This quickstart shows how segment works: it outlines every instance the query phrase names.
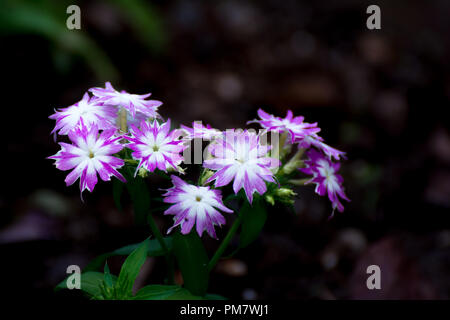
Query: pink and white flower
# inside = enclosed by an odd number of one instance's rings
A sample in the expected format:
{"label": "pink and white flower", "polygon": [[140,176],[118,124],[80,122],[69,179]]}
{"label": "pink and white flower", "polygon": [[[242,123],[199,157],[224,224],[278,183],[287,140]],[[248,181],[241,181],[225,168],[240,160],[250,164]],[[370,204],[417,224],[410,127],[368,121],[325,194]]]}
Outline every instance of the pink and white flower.
{"label": "pink and white flower", "polygon": [[182,155],[180,153],[187,147],[183,145],[183,141],[179,139],[179,132],[176,130],[170,131],[170,119],[166,122],[160,125],[155,119],[152,123],[143,121],[139,130],[135,125],[130,125],[130,131],[131,137],[127,136],[124,137],[131,142],[126,146],[134,151],[132,154],[133,158],[139,160],[136,172],[142,167],[152,172],[157,168],[162,171],[167,171],[169,167],[176,169],[183,159]]}
{"label": "pink and white flower", "polygon": [[124,161],[112,155],[120,151],[124,146],[118,142],[122,137],[114,137],[115,131],[114,129],[104,131],[99,135],[98,127],[94,124],[88,129],[82,122],[80,127],[69,132],[68,136],[72,144],[65,143],[63,142],[59,143],[61,150],[53,156],[48,158],[56,160],[55,165],[59,170],[73,170],[67,176],[65,180],[67,186],[71,185],[80,177],[80,189],[81,193],[87,188],[91,193],[98,181],[97,173],[103,181],[109,181],[111,176],[114,176],[123,182],[126,182],[125,178],[116,170],[124,165]]}
{"label": "pink and white flower", "polygon": [[215,180],[215,187],[227,186],[234,178],[233,189],[236,194],[243,187],[250,204],[253,199],[253,193],[256,192],[262,195],[267,191],[266,182],[275,182],[273,175],[270,169],[278,167],[280,163],[278,159],[268,157],[268,152],[272,147],[268,145],[262,145],[260,142],[260,136],[248,131],[239,132],[228,130],[223,137],[218,138],[210,145],[209,150],[213,158],[204,161],[204,167],[216,171],[207,181],[208,182]]}
{"label": "pink and white flower", "polygon": [[222,200],[221,191],[212,189],[207,186],[196,186],[187,183],[177,176],[173,175],[171,177],[174,186],[166,191],[163,202],[174,204],[163,213],[166,215],[174,215],[174,225],[168,231],[169,234],[174,227],[181,226],[181,234],[188,234],[196,223],[197,234],[201,237],[204,230],[213,238],[217,239],[214,226],[220,226],[225,224],[225,219],[217,209],[229,213],[234,212],[223,204]]}
{"label": "pink and white flower", "polygon": [[306,136],[303,138],[296,139],[295,143],[296,142],[298,143],[298,147],[301,148],[307,149],[311,147],[312,146],[324,152],[330,159],[330,161],[333,157],[337,160],[340,160],[341,155],[344,159],[345,157],[345,152],[341,151],[330,146],[324,143],[324,139],[318,135],[314,133]]}
{"label": "pink and white flower", "polygon": [[284,132],[288,132],[291,138],[291,142],[294,143],[294,140],[298,138],[302,138],[308,135],[319,132],[320,128],[317,127],[317,123],[309,123],[303,122],[304,117],[300,116],[294,117],[292,111],[288,109],[287,113],[286,118],[282,118],[269,114],[265,112],[261,109],[258,109],[258,114],[261,120],[256,120],[248,121],[247,124],[252,123],[258,123],[264,128],[268,131],[278,132],[280,133]]}
{"label": "pink and white flower", "polygon": [[140,113],[148,118],[157,118],[160,116],[157,112],[158,107],[162,105],[162,102],[157,100],[144,100],[152,95],[151,93],[140,95],[127,93],[127,92],[123,90],[119,92],[113,88],[110,82],[105,82],[105,88],[98,87],[89,89],[90,92],[106,105],[125,108],[130,114],[133,119],[136,117],[136,113]]}
{"label": "pink and white flower", "polygon": [[205,141],[210,141],[214,139],[215,138],[222,136],[223,133],[220,130],[212,128],[208,123],[205,127],[201,122],[196,121],[192,123],[193,127],[192,128],[186,127],[188,126],[181,125],[182,130],[185,135],[185,140],[200,139],[207,140]]}
{"label": "pink and white flower", "polygon": [[52,132],[53,134],[59,130],[58,135],[67,135],[72,130],[79,127],[82,121],[87,127],[89,127],[95,124],[101,130],[115,128],[116,114],[116,110],[112,107],[103,105],[97,98],[90,98],[88,93],[85,93],[82,100],[69,107],[57,110],[48,118],[56,120],[56,125]]}
{"label": "pink and white flower", "polygon": [[343,181],[342,176],[337,173],[340,167],[340,163],[334,163],[328,158],[321,153],[311,148],[307,153],[309,159],[304,161],[306,168],[300,168],[301,172],[312,175],[314,177],[306,183],[315,183],[316,185],[315,192],[322,196],[328,193],[328,197],[332,203],[333,211],[337,208],[340,213],[345,209],[339,200],[339,197],[347,201],[350,201],[344,192]]}

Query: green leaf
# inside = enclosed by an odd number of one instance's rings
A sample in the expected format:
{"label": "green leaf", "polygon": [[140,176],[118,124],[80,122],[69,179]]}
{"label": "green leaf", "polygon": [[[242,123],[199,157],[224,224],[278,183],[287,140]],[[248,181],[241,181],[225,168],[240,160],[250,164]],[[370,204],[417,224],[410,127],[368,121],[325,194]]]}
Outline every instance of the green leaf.
{"label": "green leaf", "polygon": [[142,288],[138,291],[133,299],[136,300],[162,300],[167,298],[174,294],[178,291],[182,289],[180,286],[174,285],[149,285]]}
{"label": "green leaf", "polygon": [[252,205],[246,201],[241,209],[241,213],[243,216],[240,237],[240,242],[239,247],[242,248],[246,247],[256,239],[260,233],[266,221],[267,217],[267,212],[265,208],[261,199],[262,198],[255,198]]}
{"label": "green leaf", "polygon": [[[87,294],[91,297],[98,297],[102,295],[101,286],[104,282],[104,274],[99,272],[86,272],[81,274],[81,290]],[[60,283],[56,286],[55,290],[67,289],[67,283],[66,285],[67,278]],[[117,277],[111,274],[111,280],[113,285],[117,281]]]}
{"label": "green leaf", "polygon": [[209,274],[207,270],[208,258],[206,251],[200,238],[194,229],[192,232],[186,235],[182,235],[178,230],[173,236],[173,250],[184,280],[184,285],[192,294],[202,296],[206,293],[208,282]]}
{"label": "green leaf", "polygon": [[119,291],[119,294],[123,296],[131,296],[134,282],[138,275],[141,268],[145,261],[147,257],[147,253],[149,248],[149,242],[147,238],[140,244],[138,248],[133,251],[127,258],[122,266],[117,282],[116,287]]}
{"label": "green leaf", "polygon": [[[133,300],[200,300],[205,299],[200,296],[194,295],[186,289],[176,285],[150,285],[145,287],[144,287],[137,292]],[[223,297],[216,295],[207,295],[209,300],[222,300]]]}
{"label": "green leaf", "polygon": [[[141,243],[136,243],[138,244],[133,244],[120,248],[108,253],[103,254],[97,257],[93,260],[84,268],[84,272],[90,271],[101,270],[100,269],[108,258],[113,256],[128,255],[132,252],[137,248],[138,248]],[[149,240],[149,246],[147,256],[155,257],[164,255],[164,251],[161,247],[159,242],[157,239]],[[172,237],[165,237],[164,240],[168,249],[171,250],[172,248]]]}
{"label": "green leaf", "polygon": [[104,281],[107,287],[113,287],[112,274],[111,276],[110,270],[107,263],[105,263],[104,272]]}
{"label": "green leaf", "polygon": [[188,290],[184,288],[179,288],[181,289],[177,291],[173,294],[165,299],[166,300],[203,300],[204,298],[198,295],[195,295],[193,294]]}
{"label": "green leaf", "polygon": [[113,196],[115,204],[118,210],[121,211],[123,210],[121,203],[121,196],[122,196],[125,185],[124,183],[117,179],[113,179]]}

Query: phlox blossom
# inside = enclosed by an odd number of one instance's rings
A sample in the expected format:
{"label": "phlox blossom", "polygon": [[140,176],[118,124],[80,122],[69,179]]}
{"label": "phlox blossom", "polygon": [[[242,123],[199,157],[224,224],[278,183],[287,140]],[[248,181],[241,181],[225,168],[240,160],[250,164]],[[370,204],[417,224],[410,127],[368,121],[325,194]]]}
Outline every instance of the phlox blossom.
{"label": "phlox blossom", "polygon": [[166,171],[170,167],[176,169],[183,159],[181,153],[186,147],[179,138],[179,132],[176,130],[170,131],[170,118],[167,122],[160,124],[155,119],[153,122],[145,121],[141,122],[140,128],[130,124],[130,136],[124,137],[131,142],[126,145],[135,152],[132,153],[133,158],[139,160],[136,172],[142,167],[152,172],[157,168],[162,171]]}
{"label": "phlox blossom", "polygon": [[60,142],[61,149],[58,153],[48,158],[56,160],[54,165],[61,170],[72,170],[67,176],[65,180],[67,186],[72,185],[79,177],[80,181],[80,189],[81,193],[87,188],[91,193],[98,181],[97,173],[103,181],[109,181],[111,176],[114,176],[123,182],[126,182],[125,178],[116,170],[124,165],[124,161],[112,155],[122,150],[123,145],[119,143],[120,137],[115,137],[115,129],[103,131],[99,136],[98,126],[93,124],[89,129],[82,123],[80,127],[69,132],[68,136],[72,144]]}
{"label": "phlox blossom", "polygon": [[247,131],[240,132],[236,131],[227,131],[223,137],[217,139],[210,145],[209,150],[213,157],[204,161],[204,167],[216,171],[206,182],[215,181],[215,186],[220,187],[229,184],[234,178],[233,185],[233,190],[236,193],[243,188],[250,203],[252,202],[254,191],[262,195],[267,191],[266,182],[275,182],[271,169],[279,166],[279,160],[268,157],[268,152],[272,147],[268,145],[262,145],[260,142],[260,135]]}
{"label": "phlox blossom", "polygon": [[173,187],[165,191],[163,202],[174,204],[163,213],[167,215],[174,215],[174,225],[168,231],[168,233],[177,226],[181,226],[181,234],[189,234],[195,223],[197,234],[201,237],[204,230],[213,238],[217,238],[215,231],[214,226],[220,226],[225,224],[225,219],[217,209],[231,214],[233,211],[225,206],[222,201],[221,191],[212,189],[207,186],[196,186],[187,183],[177,176],[173,175],[171,176]]}
{"label": "phlox blossom", "polygon": [[312,149],[307,152],[308,159],[304,161],[306,168],[300,168],[301,172],[312,175],[312,179],[307,182],[316,184],[315,192],[322,196],[327,195],[332,204],[333,210],[337,208],[339,212],[343,212],[344,208],[340,201],[339,197],[347,201],[350,201],[344,192],[343,181],[342,176],[337,173],[340,167],[340,163],[334,163],[328,158],[324,156],[321,152]]}
{"label": "phlox blossom", "polygon": [[301,148],[307,149],[311,147],[312,146],[320,150],[326,154],[330,159],[335,158],[336,160],[340,160],[341,155],[344,159],[345,157],[345,152],[341,151],[330,146],[324,143],[324,139],[318,135],[314,133],[315,134],[308,135],[302,138],[296,139],[295,143],[298,143],[298,147]]}
{"label": "phlox blossom", "polygon": [[113,107],[103,105],[103,103],[94,97],[90,97],[88,93],[85,93],[82,100],[66,108],[55,110],[55,113],[48,118],[56,120],[56,125],[52,132],[56,134],[57,130],[59,135],[67,135],[72,130],[79,127],[82,121],[85,126],[89,127],[95,124],[99,130],[110,129],[115,128],[116,116],[116,112]]}
{"label": "phlox blossom", "polygon": [[288,110],[285,118],[281,118],[267,113],[259,108],[258,113],[260,120],[254,120],[246,122],[248,123],[258,123],[264,128],[268,131],[278,132],[280,133],[285,132],[289,133],[290,138],[293,144],[295,139],[304,137],[310,134],[315,133],[320,131],[320,128],[317,127],[317,123],[309,123],[303,122],[304,118],[303,116],[294,117],[292,111]]}
{"label": "phlox blossom", "polygon": [[133,119],[135,118],[137,113],[141,114],[148,118],[155,118],[159,117],[157,111],[158,107],[162,105],[162,102],[157,100],[145,100],[152,94],[149,93],[141,95],[135,94],[131,94],[123,90],[119,92],[113,88],[110,82],[105,82],[105,88],[96,87],[88,90],[102,102],[107,105],[124,108],[128,111]]}
{"label": "phlox blossom", "polygon": [[201,122],[193,122],[192,127],[192,128],[186,127],[188,126],[181,125],[182,131],[184,132],[186,141],[187,140],[198,139],[200,139],[208,141],[215,139],[214,138],[222,136],[223,133],[220,130],[212,128],[208,123],[205,127]]}

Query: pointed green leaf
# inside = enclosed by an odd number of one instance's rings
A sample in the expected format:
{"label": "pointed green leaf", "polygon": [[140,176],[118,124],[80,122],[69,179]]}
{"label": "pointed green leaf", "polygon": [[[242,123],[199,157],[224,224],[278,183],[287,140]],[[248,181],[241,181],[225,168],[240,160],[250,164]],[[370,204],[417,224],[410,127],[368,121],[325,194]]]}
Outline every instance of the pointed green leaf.
{"label": "pointed green leaf", "polygon": [[[97,257],[90,262],[83,270],[84,272],[91,271],[95,271],[100,269],[108,258],[113,256],[128,255],[132,252],[137,248],[138,248],[141,243],[132,244],[118,249],[108,253],[103,254]],[[157,239],[149,240],[149,248],[147,254],[147,256],[155,257],[164,255],[164,251],[161,247],[160,243]],[[165,237],[164,240],[169,251],[172,250],[172,237]]]}
{"label": "pointed green leaf", "polygon": [[133,299],[136,300],[162,300],[167,298],[174,294],[178,291],[182,289],[180,286],[174,285],[149,285],[142,288],[138,291]]}
{"label": "pointed green leaf", "polygon": [[[87,272],[81,274],[81,287],[80,289],[91,297],[98,297],[102,295],[101,286],[104,282],[104,274],[99,272]],[[56,286],[55,290],[67,289],[66,279],[60,283]],[[117,277],[111,274],[111,280],[113,285],[117,281]]]}
{"label": "pointed green leaf", "polygon": [[113,287],[112,275],[111,274],[107,263],[105,263],[104,272],[104,281],[107,287]]}
{"label": "pointed green leaf", "polygon": [[166,298],[164,299],[167,300],[203,300],[204,298],[198,295],[195,295],[193,294],[188,290],[184,288],[179,288],[181,289],[177,291],[173,294]]}
{"label": "pointed green leaf", "polygon": [[[133,300],[200,300],[205,299],[200,296],[194,295],[186,289],[179,286],[173,285],[149,285],[139,290]],[[216,299],[216,296],[215,297],[211,299]]]}
{"label": "pointed green leaf", "polygon": [[147,253],[149,248],[149,240],[147,239],[140,244],[138,248],[133,251],[127,258],[122,266],[117,282],[116,287],[119,291],[119,293],[125,296],[127,295],[130,296],[132,295],[132,290],[135,280],[139,273],[139,272],[147,257]]}

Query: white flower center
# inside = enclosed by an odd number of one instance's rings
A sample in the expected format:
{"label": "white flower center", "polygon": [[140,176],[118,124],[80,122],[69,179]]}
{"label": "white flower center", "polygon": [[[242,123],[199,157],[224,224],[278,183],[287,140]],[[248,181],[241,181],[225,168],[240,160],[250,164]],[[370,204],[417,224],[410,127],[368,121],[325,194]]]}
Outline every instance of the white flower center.
{"label": "white flower center", "polygon": [[90,105],[88,105],[85,101],[81,101],[78,105],[78,111],[80,115],[81,116],[85,115],[90,112]]}
{"label": "white flower center", "polygon": [[325,185],[326,183],[328,189],[332,191],[338,189],[339,187],[338,181],[335,175],[335,171],[333,167],[328,164],[328,162],[322,160],[318,162],[318,168],[320,173],[325,179]]}

